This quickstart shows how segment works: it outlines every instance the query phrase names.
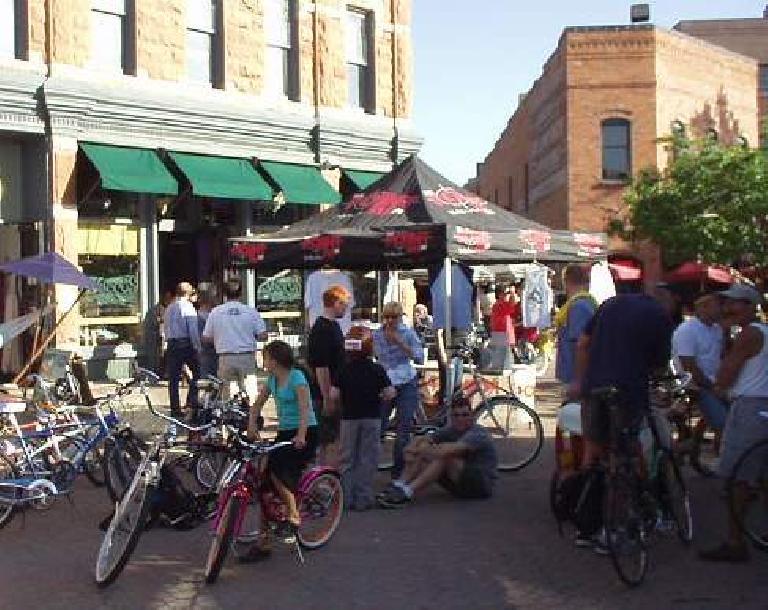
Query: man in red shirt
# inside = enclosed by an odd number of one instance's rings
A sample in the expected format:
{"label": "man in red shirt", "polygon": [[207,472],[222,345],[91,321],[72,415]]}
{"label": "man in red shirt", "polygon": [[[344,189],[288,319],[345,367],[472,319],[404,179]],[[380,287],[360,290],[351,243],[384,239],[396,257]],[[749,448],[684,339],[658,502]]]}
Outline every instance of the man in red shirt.
{"label": "man in red shirt", "polygon": [[515,327],[519,320],[521,311],[520,306],[514,297],[514,293],[509,287],[496,287],[496,301],[491,310],[491,331],[494,332],[506,333],[508,345],[515,345]]}

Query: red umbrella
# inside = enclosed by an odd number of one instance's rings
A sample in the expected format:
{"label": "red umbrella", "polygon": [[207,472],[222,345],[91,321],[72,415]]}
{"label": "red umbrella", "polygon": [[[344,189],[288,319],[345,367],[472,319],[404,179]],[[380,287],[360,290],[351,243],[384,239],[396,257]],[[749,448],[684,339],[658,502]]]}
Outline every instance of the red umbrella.
{"label": "red umbrella", "polygon": [[726,268],[722,266],[711,265],[704,263],[689,261],[681,265],[677,268],[666,274],[665,280],[669,283],[706,283],[710,282],[730,285],[734,282],[731,272]]}

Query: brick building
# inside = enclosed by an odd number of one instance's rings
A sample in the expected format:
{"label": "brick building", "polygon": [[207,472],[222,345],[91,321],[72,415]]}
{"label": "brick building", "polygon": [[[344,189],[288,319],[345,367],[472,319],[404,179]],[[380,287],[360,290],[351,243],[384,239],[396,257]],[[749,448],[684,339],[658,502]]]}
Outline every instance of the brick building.
{"label": "brick building", "polygon": [[[758,80],[758,61],[682,33],[644,24],[612,27],[572,27],[565,29],[541,76],[521,99],[516,111],[485,160],[477,165],[476,188],[479,195],[557,229],[602,231],[622,205],[627,181],[641,168],[666,165],[670,151],[659,140],[677,129],[695,137],[710,134],[728,142],[743,141],[756,146],[759,137],[756,87]],[[653,248],[631,248],[615,239],[611,243],[614,255],[636,255],[645,266],[645,281],[653,281],[660,275],[660,257]]]}
{"label": "brick building", "polygon": [[[3,0],[0,4],[0,262],[54,249],[100,280],[103,290],[98,297],[89,296],[57,336],[58,344],[141,342],[143,321],[164,292],[180,280],[220,282],[224,271],[224,250],[228,236],[287,223],[317,210],[316,204],[337,201],[339,189],[354,188],[418,149],[420,141],[411,128],[412,81],[411,0]],[[0,319],[14,317],[18,310],[20,286],[6,278],[0,289]],[[55,294],[61,312],[74,300],[73,289],[58,287]],[[249,300],[254,301],[256,288],[252,273],[246,284]],[[10,351],[4,350],[5,368],[12,368]]]}

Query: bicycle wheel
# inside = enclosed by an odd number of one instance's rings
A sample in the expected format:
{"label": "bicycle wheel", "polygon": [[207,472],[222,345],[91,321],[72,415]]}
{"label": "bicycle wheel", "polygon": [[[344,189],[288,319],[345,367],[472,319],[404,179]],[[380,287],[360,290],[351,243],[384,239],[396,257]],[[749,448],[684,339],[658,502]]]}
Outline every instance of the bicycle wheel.
{"label": "bicycle wheel", "polygon": [[97,558],[95,575],[95,579],[98,586],[103,588],[111,584],[120,574],[129,560],[135,548],[147,522],[151,501],[155,488],[149,481],[149,473],[146,466],[140,466],[123,498],[117,506],[113,517],[102,541]]}
{"label": "bicycle wheel", "polygon": [[103,461],[102,469],[104,473],[106,488],[113,503],[120,500],[133,479],[137,468],[143,458],[137,441],[132,435],[122,434],[112,439],[107,439],[104,444]]}
{"label": "bicycle wheel", "polygon": [[17,467],[4,455],[0,453],[0,529],[6,526],[12,519],[16,510],[15,500],[19,500],[22,494],[22,490],[14,485],[5,485],[6,481],[11,482],[19,478],[19,473]]}
{"label": "bicycle wheel", "polygon": [[344,502],[344,496],[339,475],[331,472],[325,472],[314,479],[308,488],[301,496],[299,506],[301,521],[298,531],[298,541],[304,547],[310,549],[316,549],[326,544],[338,527],[342,514]]}
{"label": "bicycle wheel", "polygon": [[193,469],[196,480],[201,487],[207,490],[214,489],[226,467],[228,463],[227,453],[223,451],[211,450],[204,450],[194,457],[193,464]]}
{"label": "bicycle wheel", "polygon": [[662,505],[674,521],[676,526],[678,536],[685,545],[689,544],[693,538],[693,522],[691,513],[689,496],[678,465],[670,451],[663,450],[661,454],[657,468],[657,477],[659,477]]}
{"label": "bicycle wheel", "polygon": [[763,550],[768,550],[768,440],[763,440],[750,447],[739,459],[734,468],[733,473],[729,478],[726,485],[729,508],[732,517],[739,525],[745,536],[749,538],[756,547]]}
{"label": "bicycle wheel", "polygon": [[83,472],[94,487],[103,487],[105,483],[104,458],[104,443],[102,442],[92,448],[84,455],[83,466]]}
{"label": "bicycle wheel", "polygon": [[484,427],[491,434],[498,458],[498,471],[514,471],[522,469],[533,461],[541,451],[544,438],[543,429],[538,413],[520,401],[512,397],[501,396],[492,398],[479,406],[475,412],[476,423]]}
{"label": "bicycle wheel", "polygon": [[620,474],[614,474],[609,480],[606,492],[604,516],[606,540],[613,565],[621,580],[630,586],[638,586],[644,578],[648,566],[647,536],[645,522],[642,510],[639,504],[638,483],[635,478]]}
{"label": "bicycle wheel", "polygon": [[243,501],[239,496],[231,495],[223,509],[208,554],[205,570],[205,583],[210,584],[215,584],[233,541],[235,527],[242,509]]}

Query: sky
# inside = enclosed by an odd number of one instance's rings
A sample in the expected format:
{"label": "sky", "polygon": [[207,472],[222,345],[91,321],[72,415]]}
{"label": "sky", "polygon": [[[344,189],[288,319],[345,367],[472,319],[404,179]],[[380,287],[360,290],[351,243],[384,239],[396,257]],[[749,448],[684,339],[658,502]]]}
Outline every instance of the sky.
{"label": "sky", "polygon": [[[628,24],[630,2],[616,0],[473,0],[413,0],[412,32],[415,57],[413,127],[425,139],[421,157],[450,179],[462,185],[475,174],[475,164],[481,161],[491,149],[516,107],[519,94],[526,92],[540,74],[542,66],[555,49],[562,30],[567,26]],[[761,17],[768,0],[657,0],[651,3],[651,23],[670,28],[679,20],[746,17]]]}

